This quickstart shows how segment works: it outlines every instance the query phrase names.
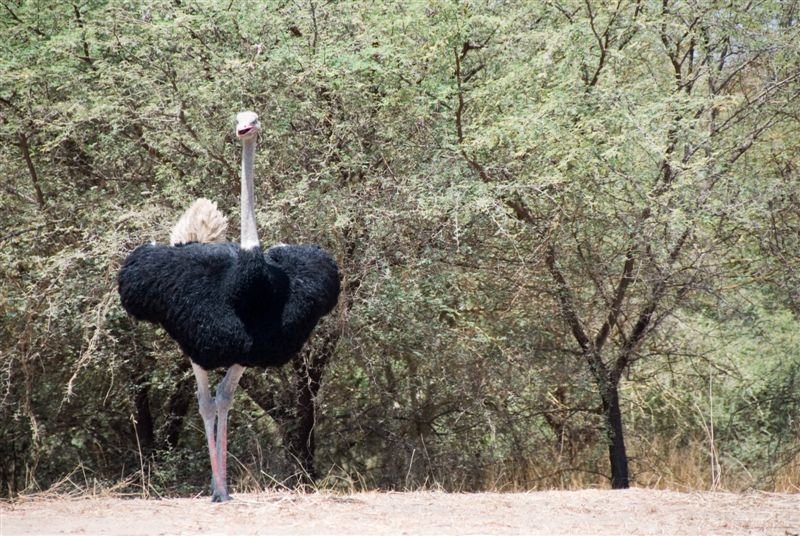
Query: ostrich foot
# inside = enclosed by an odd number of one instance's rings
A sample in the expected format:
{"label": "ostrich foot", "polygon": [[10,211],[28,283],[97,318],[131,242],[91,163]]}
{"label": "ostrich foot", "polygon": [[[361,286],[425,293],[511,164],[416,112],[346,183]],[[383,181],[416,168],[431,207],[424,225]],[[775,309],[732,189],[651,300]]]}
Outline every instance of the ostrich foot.
{"label": "ostrich foot", "polygon": [[216,476],[212,475],[210,488],[211,492],[211,502],[217,503],[222,502],[226,502],[231,500],[234,498],[227,492],[227,483],[224,488],[219,488],[216,483],[215,477]]}
{"label": "ostrich foot", "polygon": [[231,500],[234,498],[226,491],[220,492],[216,490],[213,490],[211,499],[212,503],[217,503],[226,502]]}

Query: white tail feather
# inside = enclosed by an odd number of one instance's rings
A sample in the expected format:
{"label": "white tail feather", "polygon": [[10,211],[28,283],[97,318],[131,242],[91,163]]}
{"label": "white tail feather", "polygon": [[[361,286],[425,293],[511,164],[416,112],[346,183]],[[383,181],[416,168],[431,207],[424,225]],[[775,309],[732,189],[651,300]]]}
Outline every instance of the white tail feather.
{"label": "white tail feather", "polygon": [[225,242],[228,223],[227,219],[217,207],[216,203],[204,198],[196,200],[182,216],[173,228],[170,237],[170,242],[173,246],[184,243],[193,242],[212,243]]}

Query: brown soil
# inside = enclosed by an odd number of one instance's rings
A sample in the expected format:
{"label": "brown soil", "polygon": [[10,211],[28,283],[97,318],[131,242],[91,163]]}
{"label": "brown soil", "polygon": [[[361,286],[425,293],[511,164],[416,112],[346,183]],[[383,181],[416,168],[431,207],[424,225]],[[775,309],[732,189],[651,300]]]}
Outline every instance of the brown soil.
{"label": "brown soil", "polygon": [[361,493],[352,495],[273,493],[237,495],[232,502],[213,505],[207,497],[192,499],[129,499],[114,497],[96,497],[76,499],[52,498],[27,498],[0,505],[0,534],[99,534],[122,535],[195,534],[381,534],[661,534],[753,534],[800,535],[800,494],[741,494],[701,492],[689,493],[641,489],[621,491],[597,490],[462,494],[431,492],[393,493]]}

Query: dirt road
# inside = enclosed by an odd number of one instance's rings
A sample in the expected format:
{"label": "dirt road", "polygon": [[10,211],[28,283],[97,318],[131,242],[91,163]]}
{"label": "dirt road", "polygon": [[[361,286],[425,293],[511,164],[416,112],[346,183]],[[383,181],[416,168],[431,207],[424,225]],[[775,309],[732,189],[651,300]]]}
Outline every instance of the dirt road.
{"label": "dirt road", "polygon": [[433,492],[394,493],[365,493],[350,495],[274,493],[236,495],[235,500],[224,504],[212,504],[207,497],[192,499],[133,499],[95,497],[76,499],[32,498],[0,504],[0,534],[106,534],[110,535],[243,534],[370,534],[571,534],[753,534],[800,535],[800,494],[776,494],[682,493],[656,490],[633,489],[622,491],[596,490],[511,493],[454,494]]}

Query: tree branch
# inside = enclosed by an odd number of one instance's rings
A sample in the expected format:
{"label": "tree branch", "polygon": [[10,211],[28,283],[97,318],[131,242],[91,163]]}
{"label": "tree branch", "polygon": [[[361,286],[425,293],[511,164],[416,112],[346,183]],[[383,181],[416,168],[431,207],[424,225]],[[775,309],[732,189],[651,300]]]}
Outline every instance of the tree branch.
{"label": "tree branch", "polygon": [[[639,314],[630,335],[622,347],[610,373],[610,381],[617,382],[631,361],[633,353],[649,331],[653,314],[665,296],[671,274],[662,274],[654,286],[650,298]],[[672,266],[678,259],[686,242],[692,231],[691,227],[687,227],[671,250],[668,259],[668,265]]]}
{"label": "tree branch", "polygon": [[622,273],[615,292],[614,299],[610,306],[608,315],[597,335],[594,345],[597,352],[601,351],[613,326],[617,325],[617,320],[621,312],[621,308],[628,288],[633,279],[632,275],[635,262],[633,254],[633,246],[631,245],[627,251]]}
{"label": "tree branch", "polygon": [[82,56],[77,56],[88,65],[91,69],[95,69],[95,66],[90,54],[88,43],[86,40],[86,35],[85,26],[78,5],[74,2],[72,5],[75,16],[76,23],[81,30],[81,38],[84,55]]}
{"label": "tree branch", "polygon": [[555,246],[550,242],[545,249],[545,263],[549,272],[556,283],[556,296],[560,305],[564,318],[572,332],[574,337],[585,355],[591,354],[593,350],[592,343],[585,331],[582,325],[575,309],[568,284],[564,276],[561,272],[557,265]]}
{"label": "tree branch", "polygon": [[18,132],[18,142],[17,144],[21,151],[30,175],[35,193],[37,203],[40,209],[45,210],[45,202],[39,181],[38,175],[31,156],[28,139],[24,132]]}
{"label": "tree branch", "polygon": [[[2,5],[14,21],[21,25],[25,24],[11,8],[4,2],[2,2]],[[41,37],[45,36],[44,32],[39,29],[35,27],[30,27],[30,31]]]}

